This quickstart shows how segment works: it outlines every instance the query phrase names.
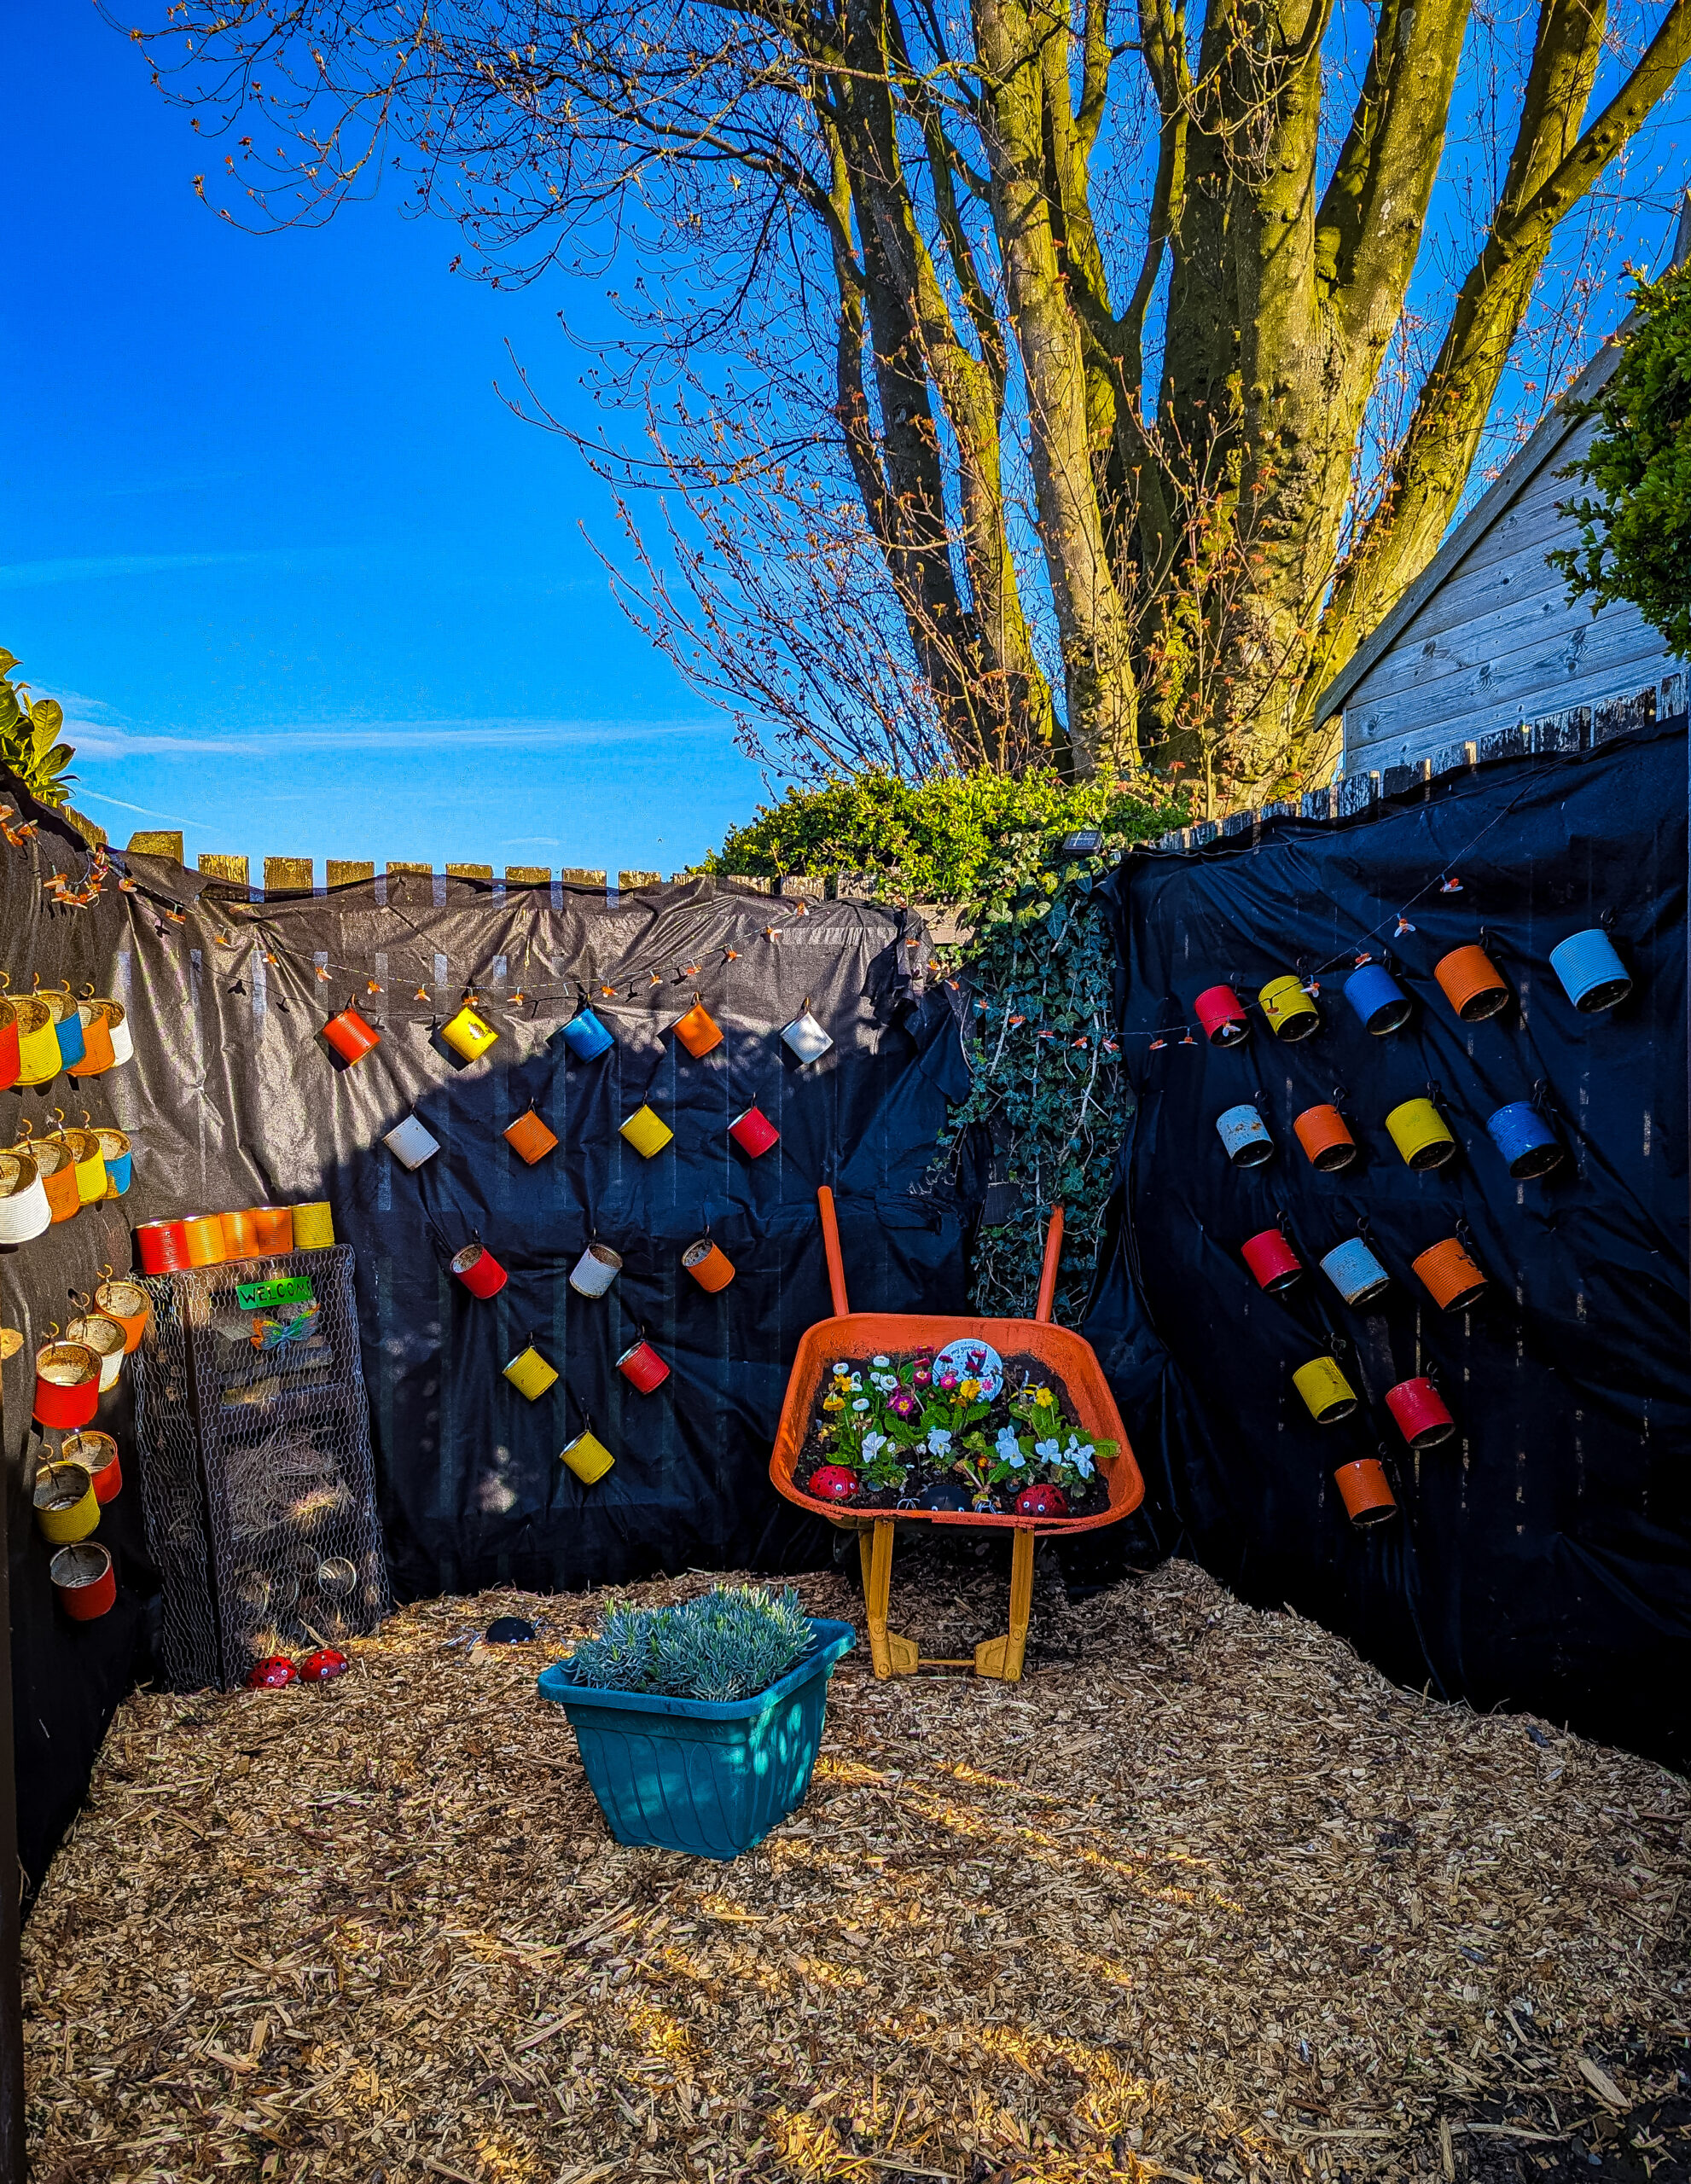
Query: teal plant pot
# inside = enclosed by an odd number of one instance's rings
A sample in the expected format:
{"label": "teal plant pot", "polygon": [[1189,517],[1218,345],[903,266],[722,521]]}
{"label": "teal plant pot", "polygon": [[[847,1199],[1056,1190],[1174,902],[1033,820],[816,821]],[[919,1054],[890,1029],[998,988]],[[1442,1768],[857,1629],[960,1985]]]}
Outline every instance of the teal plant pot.
{"label": "teal plant pot", "polygon": [[664,1848],[727,1862],[754,1845],[803,1800],[808,1788],[822,1737],[827,1686],[838,1661],[856,1642],[850,1623],[812,1617],[813,1647],[770,1688],[743,1701],[719,1704],[578,1686],[569,1678],[567,1663],[555,1663],[540,1673],[541,1695],[562,1705],[575,1733],[585,1773],[613,1836],[624,1844]]}

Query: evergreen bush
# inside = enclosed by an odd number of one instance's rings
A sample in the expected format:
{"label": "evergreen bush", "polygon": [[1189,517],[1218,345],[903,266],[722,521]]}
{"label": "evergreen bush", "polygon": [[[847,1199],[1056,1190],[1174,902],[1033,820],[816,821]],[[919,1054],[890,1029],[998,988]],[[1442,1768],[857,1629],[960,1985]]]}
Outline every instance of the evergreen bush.
{"label": "evergreen bush", "polygon": [[812,1633],[793,1588],[776,1596],[758,1587],[718,1588],[684,1603],[653,1611],[613,1602],[597,1637],[582,1642],[566,1665],[572,1681],[578,1685],[723,1704],[750,1698],[769,1688],[804,1656],[812,1644]]}

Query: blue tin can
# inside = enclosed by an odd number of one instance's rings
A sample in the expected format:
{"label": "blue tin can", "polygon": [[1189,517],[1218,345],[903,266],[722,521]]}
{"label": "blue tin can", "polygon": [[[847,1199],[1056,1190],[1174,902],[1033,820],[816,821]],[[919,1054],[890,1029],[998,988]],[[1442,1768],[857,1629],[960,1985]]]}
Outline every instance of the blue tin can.
{"label": "blue tin can", "polygon": [[1607,933],[1598,927],[1569,937],[1550,950],[1549,960],[1573,1005],[1582,1013],[1598,1014],[1619,1003],[1631,990],[1631,976]]}
{"label": "blue tin can", "polygon": [[1358,967],[1345,982],[1344,995],[1366,1030],[1375,1037],[1383,1037],[1402,1027],[1412,1012],[1413,1002],[1383,965],[1370,963]]}
{"label": "blue tin can", "polygon": [[1274,1157],[1273,1141],[1256,1107],[1241,1103],[1224,1111],[1217,1118],[1216,1126],[1230,1162],[1238,1168],[1260,1165]]}
{"label": "blue tin can", "polygon": [[108,1158],[106,1164],[108,1183],[108,1195],[123,1195],[130,1189],[132,1177],[132,1156],[128,1151],[113,1159]]}
{"label": "blue tin can", "polygon": [[1370,1248],[1359,1236],[1346,1240],[1323,1256],[1319,1263],[1346,1304],[1354,1306],[1371,1301],[1389,1287],[1390,1274]]}
{"label": "blue tin can", "polygon": [[570,1053],[581,1061],[590,1060],[609,1050],[615,1043],[613,1037],[590,1008],[583,1008],[563,1028],[562,1037]]}
{"label": "blue tin can", "polygon": [[62,1066],[67,1070],[85,1059],[86,1051],[84,1033],[79,1010],[75,1002],[56,993],[44,996],[56,1019],[55,1025]]}
{"label": "blue tin can", "polygon": [[1485,1128],[1508,1164],[1510,1175],[1519,1179],[1541,1176],[1560,1164],[1565,1154],[1550,1126],[1531,1101],[1515,1101],[1500,1107],[1489,1117]]}

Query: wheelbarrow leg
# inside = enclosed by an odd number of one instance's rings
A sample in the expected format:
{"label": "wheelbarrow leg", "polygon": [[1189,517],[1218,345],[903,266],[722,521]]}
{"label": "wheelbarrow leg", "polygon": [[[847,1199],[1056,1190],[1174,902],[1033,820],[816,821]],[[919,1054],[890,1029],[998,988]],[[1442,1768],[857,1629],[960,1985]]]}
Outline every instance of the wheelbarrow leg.
{"label": "wheelbarrow leg", "polygon": [[879,1680],[895,1675],[914,1673],[918,1664],[915,1643],[888,1630],[887,1620],[895,1525],[890,1518],[876,1518],[872,1528],[858,1532],[865,1605],[874,1671]]}
{"label": "wheelbarrow leg", "polygon": [[1014,1533],[1010,1594],[1010,1629],[1008,1635],[985,1641],[975,1649],[974,1672],[979,1676],[1012,1681],[1020,1680],[1031,1604],[1035,1543],[1033,1531],[1020,1528]]}

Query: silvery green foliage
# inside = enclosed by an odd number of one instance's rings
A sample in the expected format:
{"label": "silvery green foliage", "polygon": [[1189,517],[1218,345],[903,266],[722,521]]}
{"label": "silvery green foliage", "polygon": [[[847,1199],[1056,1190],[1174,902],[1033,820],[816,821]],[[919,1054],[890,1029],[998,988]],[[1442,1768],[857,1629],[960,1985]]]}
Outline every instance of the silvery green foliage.
{"label": "silvery green foliage", "polygon": [[632,1691],[717,1703],[732,1703],[765,1690],[796,1664],[811,1645],[813,1636],[794,1589],[776,1596],[758,1587],[720,1588],[675,1606],[650,1611],[618,1603],[607,1612],[600,1635],[580,1644],[567,1665],[572,1682],[598,1688]]}

